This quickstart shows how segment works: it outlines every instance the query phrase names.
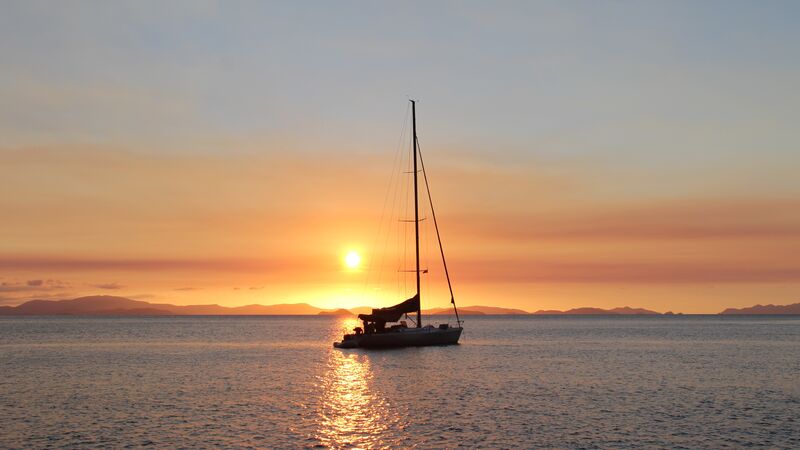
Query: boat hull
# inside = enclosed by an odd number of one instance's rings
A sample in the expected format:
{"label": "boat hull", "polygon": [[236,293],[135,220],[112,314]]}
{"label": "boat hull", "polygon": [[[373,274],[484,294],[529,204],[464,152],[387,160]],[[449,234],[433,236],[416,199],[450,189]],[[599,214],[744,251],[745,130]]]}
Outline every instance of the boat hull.
{"label": "boat hull", "polygon": [[334,347],[339,348],[387,348],[456,345],[464,328],[459,327],[442,329],[440,328],[412,328],[382,333],[356,335],[352,335],[349,339],[334,343]]}

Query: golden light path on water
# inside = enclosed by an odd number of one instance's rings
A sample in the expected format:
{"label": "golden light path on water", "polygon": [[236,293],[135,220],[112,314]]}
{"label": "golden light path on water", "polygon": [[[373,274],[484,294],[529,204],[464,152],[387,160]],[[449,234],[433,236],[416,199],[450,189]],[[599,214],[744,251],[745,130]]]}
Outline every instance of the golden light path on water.
{"label": "golden light path on water", "polygon": [[[385,441],[386,433],[403,428],[400,417],[393,412],[393,407],[373,383],[373,369],[370,355],[366,353],[331,349],[326,371],[321,379],[322,397],[317,438],[325,447],[340,448],[379,448],[389,444]],[[349,326],[353,320],[341,323]]]}

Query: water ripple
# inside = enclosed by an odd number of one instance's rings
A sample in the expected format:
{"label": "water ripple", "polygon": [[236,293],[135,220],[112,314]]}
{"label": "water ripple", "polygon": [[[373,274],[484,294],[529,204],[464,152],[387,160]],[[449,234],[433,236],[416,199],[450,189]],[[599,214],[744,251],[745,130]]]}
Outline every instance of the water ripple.
{"label": "water ripple", "polygon": [[628,448],[637,447],[718,448],[750,446],[800,448],[800,320],[781,318],[619,318],[486,318],[469,318],[469,339],[461,346],[373,351],[331,349],[331,344],[343,325],[334,318],[17,318],[0,320],[0,448],[212,447],[257,448],[455,448]]}

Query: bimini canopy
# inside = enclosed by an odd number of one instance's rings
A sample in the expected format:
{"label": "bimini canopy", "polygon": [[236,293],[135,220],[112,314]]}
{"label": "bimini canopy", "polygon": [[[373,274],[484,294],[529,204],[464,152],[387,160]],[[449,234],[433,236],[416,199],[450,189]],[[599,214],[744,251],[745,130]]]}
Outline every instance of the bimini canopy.
{"label": "bimini canopy", "polygon": [[371,314],[359,314],[358,318],[363,321],[370,322],[397,322],[403,314],[419,311],[420,305],[419,296],[415,294],[415,296],[397,305],[389,307],[377,309],[373,309]]}

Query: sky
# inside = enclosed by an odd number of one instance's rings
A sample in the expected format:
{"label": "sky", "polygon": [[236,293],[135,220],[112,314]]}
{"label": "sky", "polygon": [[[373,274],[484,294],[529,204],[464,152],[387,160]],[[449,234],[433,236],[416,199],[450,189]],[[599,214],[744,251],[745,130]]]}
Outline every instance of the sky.
{"label": "sky", "polygon": [[[800,302],[800,132],[796,124],[800,108],[800,6],[795,2],[682,1],[516,2],[85,2],[6,1],[0,23],[0,305],[101,294],[178,304],[244,305],[305,302],[321,307],[385,306],[407,298],[410,286],[397,280],[395,260],[384,249],[385,211],[396,155],[408,149],[408,99],[418,99],[418,128],[457,302],[530,310],[628,306],[688,313],[716,313],[724,308]],[[449,300],[433,246],[426,240],[424,307],[446,306]],[[354,271],[342,264],[348,251],[358,251],[364,264]]]}

